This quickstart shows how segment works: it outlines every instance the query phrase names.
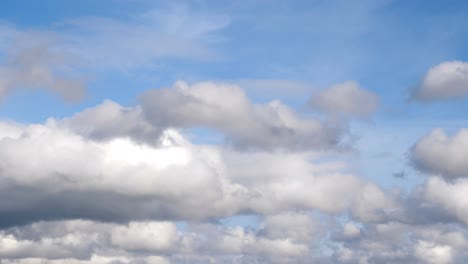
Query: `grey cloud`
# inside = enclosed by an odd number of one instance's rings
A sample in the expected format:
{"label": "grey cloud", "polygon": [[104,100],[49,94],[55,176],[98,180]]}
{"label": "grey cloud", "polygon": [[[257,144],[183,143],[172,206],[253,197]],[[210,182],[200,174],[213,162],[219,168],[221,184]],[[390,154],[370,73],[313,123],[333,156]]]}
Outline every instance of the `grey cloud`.
{"label": "grey cloud", "polygon": [[467,257],[466,252],[468,242],[462,226],[453,226],[437,224],[423,225],[410,225],[392,221],[385,223],[364,225],[364,231],[358,239],[348,240],[350,239],[338,240],[340,244],[337,244],[334,257],[337,263],[464,263]]}
{"label": "grey cloud", "polygon": [[60,95],[65,101],[75,102],[83,99],[85,92],[84,78],[74,71],[72,66],[74,62],[69,53],[57,47],[55,42],[56,36],[52,33],[47,33],[39,34],[32,32],[17,32],[12,38],[2,52],[5,57],[0,65],[0,100],[15,90],[22,89],[42,89],[49,90]]}
{"label": "grey cloud", "polygon": [[447,135],[442,129],[436,129],[418,141],[413,147],[411,153],[411,158],[414,165],[419,169],[430,174],[436,174],[448,179],[452,179],[462,177],[468,177],[468,164],[466,161],[466,157],[468,157],[468,129],[462,129],[452,136]]}
{"label": "grey cloud", "polygon": [[[226,227],[210,224],[189,224],[184,231],[178,230],[174,222],[131,222],[127,224],[118,224],[102,223],[84,220],[41,222],[0,231],[0,244],[4,245],[0,250],[1,263],[28,263],[28,261],[44,263],[54,263],[61,261],[68,263],[183,263],[183,259],[195,264],[197,259],[206,261],[224,258],[229,263],[235,263],[236,259],[244,258],[247,263],[258,263],[259,259],[263,263],[291,263],[310,256],[310,244],[305,241],[294,241],[296,227],[289,225],[298,221],[302,223],[300,227],[308,229],[312,221],[316,221],[307,216],[299,214],[291,214],[287,221],[280,224],[283,232],[276,234],[272,237],[259,230],[249,230],[240,226]],[[309,232],[310,237],[314,237],[317,233]]]}
{"label": "grey cloud", "polygon": [[63,128],[67,128],[85,137],[102,140],[107,140],[120,137],[128,137],[138,142],[156,144],[162,133],[163,128],[159,128],[155,127],[143,118],[141,107],[124,107],[115,102],[109,100],[105,100],[101,104],[78,113],[71,117],[58,120],[54,119],[50,119],[47,121]]}
{"label": "grey cloud", "polygon": [[337,84],[321,91],[312,96],[309,103],[311,107],[328,113],[341,114],[348,116],[363,117],[367,117],[376,111],[378,104],[378,96],[375,94],[360,87],[358,83],[353,81],[350,81],[339,84]]}
{"label": "grey cloud", "polygon": [[343,124],[303,118],[299,116],[291,109],[278,101],[273,101],[266,104],[254,104],[246,96],[239,86],[207,82],[197,83],[190,86],[183,82],[177,82],[172,88],[164,89],[157,89],[145,92],[141,97],[142,110],[146,118],[157,127],[177,127],[181,128],[194,127],[209,127],[220,131],[226,135],[228,141],[235,146],[243,148],[272,149],[276,148],[289,149],[301,149],[331,147],[338,144],[343,133]]}
{"label": "grey cloud", "polygon": [[426,101],[447,100],[446,99],[463,97],[468,95],[468,63],[460,61],[446,61],[448,62],[443,62],[429,69],[422,79],[420,84],[411,91],[413,100]]}

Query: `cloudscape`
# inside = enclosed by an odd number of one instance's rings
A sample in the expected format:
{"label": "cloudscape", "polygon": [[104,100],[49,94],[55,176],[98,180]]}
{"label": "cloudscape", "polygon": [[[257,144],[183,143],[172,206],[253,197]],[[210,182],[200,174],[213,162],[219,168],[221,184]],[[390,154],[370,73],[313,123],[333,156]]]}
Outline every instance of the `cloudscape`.
{"label": "cloudscape", "polygon": [[6,0],[0,2],[0,264],[105,264],[266,263],[353,263],[360,264],[401,263],[468,264],[468,5],[465,1],[403,0],[193,1],[105,0],[100,1]]}

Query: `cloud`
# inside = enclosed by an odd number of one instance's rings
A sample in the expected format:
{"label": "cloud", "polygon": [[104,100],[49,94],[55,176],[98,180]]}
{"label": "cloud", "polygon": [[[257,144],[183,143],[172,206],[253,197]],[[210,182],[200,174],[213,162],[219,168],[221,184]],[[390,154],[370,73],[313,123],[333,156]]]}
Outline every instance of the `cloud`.
{"label": "cloud", "polygon": [[196,83],[190,86],[186,83],[179,81],[171,88],[150,90],[140,96],[143,113],[150,123],[157,127],[174,127],[179,128],[206,127],[215,129],[225,134],[229,143],[240,148],[267,149],[298,149],[325,148],[339,144],[344,124],[336,124],[315,119],[306,119],[299,116],[290,108],[278,101],[274,101],[264,104],[256,104],[251,102],[240,87],[233,85],[209,82]]}
{"label": "cloud", "polygon": [[[308,256],[310,252],[310,241],[316,236],[317,232],[311,232],[311,226],[316,219],[306,215],[294,213],[286,216],[288,224],[270,222],[265,224],[267,231],[262,228],[258,230],[250,230],[240,226],[228,227],[212,224],[205,224],[189,223],[184,230],[177,230],[175,223],[171,222],[131,222],[127,224],[103,223],[84,220],[77,220],[42,222],[7,229],[0,231],[0,255],[2,262],[13,263],[72,263],[182,263],[199,259],[219,262],[223,259],[234,264],[236,259],[245,258],[248,263],[255,263],[259,260],[265,260],[269,263],[288,263]],[[279,226],[281,231],[272,235],[270,228],[277,229]],[[284,219],[284,215],[271,216],[271,219]],[[296,233],[299,229],[308,230],[307,234]],[[294,238],[309,235],[306,241]],[[300,227],[290,226],[294,222],[301,223]]]}
{"label": "cloud", "polygon": [[132,74],[136,69],[140,73],[153,70],[161,66],[164,59],[180,59],[204,61],[218,59],[223,56],[212,47],[222,39],[214,33],[230,25],[230,17],[223,14],[210,14],[192,10],[190,6],[175,4],[168,7],[131,15],[125,18],[87,17],[58,21],[46,30],[38,29],[25,30],[10,24],[0,23],[0,98],[1,99],[19,89],[44,89],[58,94],[67,101],[76,102],[85,98],[86,79],[95,78],[94,74],[116,71]]}
{"label": "cloud", "polygon": [[81,100],[85,95],[85,87],[83,77],[78,74],[73,67],[77,67],[71,57],[70,53],[56,46],[57,37],[55,33],[49,32],[40,33],[34,32],[14,32],[5,48],[0,51],[4,57],[0,66],[0,99],[5,99],[3,98],[15,90],[22,89],[43,89],[51,91],[58,94],[67,101],[74,102]]}
{"label": "cloud", "polygon": [[429,178],[424,187],[423,196],[426,203],[434,204],[439,207],[447,213],[455,217],[459,221],[465,224],[468,224],[468,202],[465,196],[468,189],[468,181],[465,179],[459,179],[452,183],[448,183],[442,179],[438,177]]}
{"label": "cloud", "polygon": [[427,173],[440,175],[447,179],[452,179],[462,177],[468,177],[468,164],[466,161],[466,157],[468,157],[468,129],[461,129],[454,136],[449,136],[441,129],[436,129],[418,141],[413,147],[411,153],[411,157],[412,161],[417,168]]}
{"label": "cloud", "polygon": [[198,11],[184,5],[175,4],[169,7],[164,7],[137,14],[133,14],[125,18],[91,17],[85,17],[64,21],[62,26],[68,30],[63,35],[65,45],[71,47],[75,54],[81,58],[92,67],[98,70],[117,70],[126,72],[134,70],[152,69],[159,66],[162,59],[182,59],[203,61],[216,59],[222,56],[211,47],[218,42],[220,38],[216,33],[230,24],[230,17],[224,14],[209,14]]}
{"label": "cloud", "polygon": [[367,224],[363,227],[365,231],[361,233],[359,237],[352,239],[339,239],[334,253],[334,257],[337,263],[463,263],[467,256],[466,251],[468,243],[463,226],[454,226],[435,224],[411,225],[394,221],[390,221],[385,223],[371,224]]}
{"label": "cloud", "polygon": [[361,235],[361,231],[355,224],[351,223],[346,223],[343,228],[343,234],[344,238],[349,239],[353,239],[358,237]]}
{"label": "cloud", "polygon": [[429,69],[422,79],[420,84],[412,90],[412,98],[419,101],[432,102],[430,101],[444,100],[452,98],[460,98],[468,95],[468,63],[460,61],[446,61],[448,62],[443,62]]}
{"label": "cloud", "polygon": [[[91,138],[76,132],[70,127],[61,127],[56,120],[50,120],[45,124],[24,125],[2,124],[6,128],[0,138],[0,199],[0,214],[7,216],[0,221],[0,225],[6,226],[43,220],[83,218],[104,221],[124,222],[132,220],[163,219],[204,219],[230,216],[243,212],[252,212],[260,214],[271,214],[294,208],[301,210],[315,209],[329,213],[339,213],[352,207],[356,209],[356,215],[366,218],[376,217],[374,211],[381,210],[380,203],[386,204],[385,194],[376,188],[368,185],[353,174],[343,172],[345,164],[339,162],[315,163],[310,160],[321,157],[319,153],[247,152],[212,146],[194,146],[175,130],[164,130],[156,144],[151,145],[137,142],[121,134],[106,140]],[[82,127],[78,126],[79,133]]]}
{"label": "cloud", "polygon": [[104,100],[101,104],[84,110],[70,117],[61,119],[49,119],[49,122],[65,129],[69,129],[82,136],[98,140],[108,140],[121,137],[128,137],[138,142],[152,144],[157,144],[162,133],[163,127],[158,128],[149,123],[143,116],[141,107],[125,107],[111,100]]}
{"label": "cloud", "polygon": [[[141,124],[146,124],[138,107],[126,108],[109,101],[98,106],[64,119],[50,119],[44,124],[28,124],[0,123],[0,214],[6,217],[1,219],[0,256],[7,263],[128,263],[192,263],[209,261],[231,263],[241,259],[246,263],[304,263],[333,258],[338,263],[354,263],[360,261],[402,263],[424,261],[431,256],[442,261],[462,262],[468,244],[459,227],[467,222],[464,194],[465,178],[448,183],[439,178],[430,178],[406,197],[400,193],[384,190],[352,173],[349,164],[319,152],[305,151],[247,151],[212,145],[194,145],[175,129],[156,130],[153,141],[145,143],[151,133],[135,134]],[[246,213],[257,215],[261,220],[257,227],[226,226],[215,220]],[[341,225],[338,216],[351,218]],[[327,248],[325,256],[315,248]],[[180,220],[187,226],[178,228]],[[86,130],[88,121],[93,130]],[[444,213],[452,217],[444,219]]]}
{"label": "cloud", "polygon": [[358,83],[353,81],[348,81],[330,87],[319,92],[311,97],[310,102],[310,106],[314,108],[328,113],[337,114],[342,114],[346,116],[363,117],[367,117],[374,113],[378,106],[378,99],[377,95],[360,87]]}
{"label": "cloud", "polygon": [[[274,100],[280,98],[283,100],[287,99],[292,100],[298,99],[303,100],[303,98],[309,96],[313,88],[311,85],[304,82],[297,81],[284,79],[240,79],[233,82],[237,84],[252,98],[257,98],[270,100]],[[303,103],[302,101],[299,103]]]}
{"label": "cloud", "polygon": [[453,256],[452,247],[445,245],[438,245],[430,242],[424,241],[419,241],[415,248],[415,252],[417,257],[421,260],[426,263],[442,264],[449,263],[453,263]]}

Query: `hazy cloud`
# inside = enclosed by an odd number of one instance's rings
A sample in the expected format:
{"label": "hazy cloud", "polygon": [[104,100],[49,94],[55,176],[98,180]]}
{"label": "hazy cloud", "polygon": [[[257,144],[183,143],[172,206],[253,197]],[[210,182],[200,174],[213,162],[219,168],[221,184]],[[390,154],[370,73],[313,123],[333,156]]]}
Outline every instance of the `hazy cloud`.
{"label": "hazy cloud", "polygon": [[343,83],[337,84],[321,91],[313,95],[310,100],[310,105],[314,108],[328,113],[337,114],[342,114],[346,116],[367,117],[376,111],[378,104],[378,96],[375,94],[360,87],[358,83],[353,81],[349,81]]}

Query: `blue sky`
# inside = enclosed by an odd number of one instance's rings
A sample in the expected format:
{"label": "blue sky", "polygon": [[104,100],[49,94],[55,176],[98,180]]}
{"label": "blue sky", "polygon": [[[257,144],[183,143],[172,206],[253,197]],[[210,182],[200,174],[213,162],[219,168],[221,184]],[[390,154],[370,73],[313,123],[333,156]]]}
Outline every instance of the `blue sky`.
{"label": "blue sky", "polygon": [[[405,102],[408,87],[415,85],[428,68],[442,61],[459,59],[463,60],[466,56],[466,27],[464,21],[466,10],[462,1],[441,2],[437,1],[365,1],[356,6],[346,1],[330,2],[314,1],[268,4],[261,1],[248,4],[215,4],[203,1],[163,3],[139,1],[79,1],[50,1],[36,2],[6,1],[0,15],[4,22],[20,30],[51,30],[61,32],[69,30],[67,21],[89,17],[98,17],[125,22],[152,9],[172,16],[180,13],[188,17],[180,23],[189,23],[190,15],[199,16],[207,15],[206,23],[219,24],[220,28],[201,38],[201,42],[206,42],[206,49],[215,55],[210,58],[191,58],[187,60],[162,56],[149,57],[148,61],[158,66],[140,68],[136,74],[133,69],[118,70],[113,67],[101,67],[99,74],[86,73],[89,80],[88,98],[94,102],[107,98],[129,104],[138,92],[145,88],[167,86],[179,79],[194,81],[207,80],[235,81],[245,79],[276,80],[287,80],[304,83],[312,88],[319,88],[348,80],[357,80],[366,88],[383,94],[385,108],[396,112],[402,106],[409,107]],[[31,114],[25,109],[3,106],[3,112],[14,112],[18,117],[27,120],[42,118],[58,114],[55,108],[53,113],[43,112],[41,117]],[[430,106],[435,108],[431,115],[435,112],[443,118],[447,118],[443,106]],[[411,109],[410,115],[423,116],[427,113],[417,113],[419,109]],[[21,95],[21,100],[27,100],[28,95]],[[44,98],[45,102],[54,99]]]}
{"label": "blue sky", "polygon": [[[304,162],[308,161],[316,167],[306,169],[315,173],[346,163],[337,173],[358,175],[357,180],[378,186],[395,203],[383,202],[382,207],[398,204],[398,208],[404,211],[418,203],[429,202],[420,193],[431,193],[433,179],[464,178],[466,171],[453,174],[452,170],[465,168],[459,163],[466,148],[462,133],[467,121],[468,67],[468,3],[464,1],[385,0],[337,1],[182,1],[110,0],[96,1],[46,0],[42,1],[4,0],[0,7],[0,120],[19,125],[40,124],[44,129],[69,131],[84,141],[103,145],[100,149],[112,148],[114,140],[129,140],[136,144],[146,144],[156,152],[161,149],[152,144],[166,134],[179,139],[165,129],[174,128],[194,146],[219,148],[220,156],[228,160],[219,171],[229,171],[233,163],[242,165],[232,171],[251,175],[250,158],[262,164],[266,159],[291,161],[291,171],[307,168]],[[218,234],[206,223],[218,223],[220,228],[253,226],[258,229],[257,240],[275,238],[273,226],[290,218],[275,217],[275,213],[298,213],[295,206],[308,216],[320,213],[320,219],[333,218],[340,225],[349,220],[351,224],[344,232],[353,232],[354,224],[363,229],[375,230],[377,221],[367,219],[357,208],[338,209],[315,204],[310,208],[292,202],[278,211],[263,208],[267,202],[263,201],[249,207],[199,215],[187,212],[167,213],[167,218],[198,234]],[[363,246],[349,240],[326,242],[335,233],[331,231],[320,239],[320,247],[332,251],[329,256],[340,262],[347,249],[357,250],[352,253],[373,263],[386,263],[382,258],[362,255]],[[443,148],[439,146],[432,152],[425,148],[437,135],[430,132],[442,127],[450,140],[443,141],[450,159],[446,168],[444,156],[439,157],[440,167],[428,164]],[[400,261],[425,261],[423,252],[429,252],[442,242],[427,240],[410,245],[415,254]],[[444,217],[446,213],[457,219],[462,233],[466,233],[466,218],[456,213],[467,208],[460,205],[455,212],[442,199],[432,203],[447,211],[428,214]],[[264,132],[282,120],[290,123],[294,136]],[[118,222],[161,219],[145,212],[112,220]],[[261,193],[260,183],[242,176],[231,181]],[[209,150],[199,150],[192,160],[217,164]],[[439,263],[462,263],[462,256],[441,254]],[[82,219],[103,221],[92,211],[77,215]],[[448,181],[441,188],[465,188],[464,181],[455,183]],[[451,245],[439,245],[454,252],[461,249]],[[388,222],[404,222],[400,214]],[[307,134],[318,125],[321,132]],[[272,262],[269,256],[261,256],[262,261]],[[28,128],[26,135],[34,134],[35,128]],[[358,184],[344,176],[349,185]],[[221,98],[213,102],[212,93]],[[305,222],[301,214],[295,221]],[[39,217],[24,223],[43,220]]]}

